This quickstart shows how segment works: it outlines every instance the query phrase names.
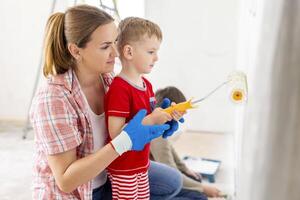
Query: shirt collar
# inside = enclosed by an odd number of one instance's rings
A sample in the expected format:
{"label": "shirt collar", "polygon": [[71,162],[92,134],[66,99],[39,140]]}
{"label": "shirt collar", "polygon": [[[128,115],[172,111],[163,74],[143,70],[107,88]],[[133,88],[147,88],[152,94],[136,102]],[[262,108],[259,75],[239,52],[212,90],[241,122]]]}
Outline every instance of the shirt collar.
{"label": "shirt collar", "polygon": [[66,73],[53,76],[50,76],[48,79],[48,83],[50,84],[59,85],[63,86],[70,91],[72,91],[73,84],[74,78],[74,71],[73,69],[69,69]]}
{"label": "shirt collar", "polygon": [[[70,92],[75,89],[75,90],[80,88],[79,83],[76,77],[74,70],[71,67],[66,73],[53,76],[52,76],[48,78],[48,83],[51,84],[64,86]],[[101,77],[100,77],[104,85],[105,91],[107,92],[110,85],[115,76],[116,75],[112,72],[110,73],[106,73],[101,75]]]}

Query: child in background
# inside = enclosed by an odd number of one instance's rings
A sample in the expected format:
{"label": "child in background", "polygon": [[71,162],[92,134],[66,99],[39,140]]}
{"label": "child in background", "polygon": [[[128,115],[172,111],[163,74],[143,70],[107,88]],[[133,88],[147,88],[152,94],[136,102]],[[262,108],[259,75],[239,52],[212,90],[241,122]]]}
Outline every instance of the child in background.
{"label": "child in background", "polygon": [[[201,176],[190,169],[184,164],[169,141],[160,137],[156,139],[151,142],[151,148],[150,150],[151,154],[151,158],[155,161],[163,163],[177,169],[182,173],[183,179],[183,188],[181,192],[176,196],[180,197],[180,195],[192,199],[207,200],[207,197],[221,197],[223,196],[217,188],[200,183],[201,179]],[[186,99],[184,95],[178,88],[174,87],[166,87],[166,88],[158,90],[155,94],[158,106],[162,104],[164,98],[169,98],[171,102],[180,103],[186,101]]]}
{"label": "child in background", "polygon": [[[159,124],[163,124],[173,119],[180,119],[181,115],[176,111],[172,115],[163,112],[161,108],[155,108],[156,103],[154,94],[151,83],[142,75],[150,73],[155,63],[158,59],[157,53],[162,39],[162,34],[160,28],[155,24],[147,20],[135,17],[130,17],[121,21],[119,25],[119,35],[117,44],[119,55],[122,65],[122,69],[119,75],[115,77],[110,87],[105,99],[105,111],[106,119],[110,140],[117,136],[121,131],[122,127],[141,109],[146,109],[148,115],[143,119],[143,124],[147,125]],[[112,186],[112,191],[113,199],[149,199],[149,189],[148,176],[149,158],[150,144],[147,144],[142,151],[130,151],[123,154],[112,163],[107,169]]]}

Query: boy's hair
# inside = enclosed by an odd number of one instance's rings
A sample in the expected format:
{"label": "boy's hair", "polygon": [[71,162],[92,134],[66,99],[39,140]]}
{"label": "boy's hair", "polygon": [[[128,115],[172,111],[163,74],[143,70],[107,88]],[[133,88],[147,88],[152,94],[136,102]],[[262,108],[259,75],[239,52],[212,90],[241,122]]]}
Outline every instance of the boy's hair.
{"label": "boy's hair", "polygon": [[180,103],[186,101],[186,97],[184,95],[178,88],[171,86],[165,88],[157,90],[155,93],[155,97],[157,102],[157,106],[160,106],[162,103],[164,98],[166,98],[170,99],[171,102]]}
{"label": "boy's hair", "polygon": [[147,35],[150,39],[152,36],[156,36],[158,40],[162,41],[162,33],[160,27],[156,24],[146,19],[144,19],[137,17],[127,17],[119,23],[118,29],[119,33],[118,40],[118,50],[120,54],[122,57],[122,53],[123,47],[131,42],[136,42],[142,40],[145,35]]}

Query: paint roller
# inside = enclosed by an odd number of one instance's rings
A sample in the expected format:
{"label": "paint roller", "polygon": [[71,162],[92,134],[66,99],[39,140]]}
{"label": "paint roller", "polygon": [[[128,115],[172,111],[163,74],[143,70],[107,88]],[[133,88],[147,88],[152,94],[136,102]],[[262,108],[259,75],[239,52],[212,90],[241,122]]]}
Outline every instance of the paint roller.
{"label": "paint roller", "polygon": [[246,74],[240,71],[235,71],[230,74],[225,82],[223,82],[211,91],[205,96],[199,99],[195,100],[191,99],[187,101],[173,105],[163,110],[166,112],[170,114],[175,110],[182,112],[184,112],[189,109],[196,108],[198,103],[199,103],[205,100],[221,88],[226,85],[229,86],[229,94],[230,100],[234,103],[239,104],[243,103],[247,101],[247,92],[248,94],[247,79]]}

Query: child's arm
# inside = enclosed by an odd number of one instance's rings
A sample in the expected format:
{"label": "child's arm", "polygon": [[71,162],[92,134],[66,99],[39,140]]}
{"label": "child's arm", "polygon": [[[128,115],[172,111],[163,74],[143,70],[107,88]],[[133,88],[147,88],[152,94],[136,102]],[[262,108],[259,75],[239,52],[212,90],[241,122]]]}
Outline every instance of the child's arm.
{"label": "child's arm", "polygon": [[125,126],[125,119],[127,119],[123,117],[109,116],[108,119],[108,129],[111,139],[115,138],[120,132],[121,134],[121,129],[122,131],[124,124]]}
{"label": "child's arm", "polygon": [[153,110],[153,112],[145,117],[142,122],[143,125],[148,125],[163,124],[167,122],[172,120],[172,116],[169,114],[165,112],[164,112],[162,108],[157,108]]}
{"label": "child's arm", "polygon": [[[164,110],[160,108],[156,108],[153,112],[145,117],[142,122],[143,125],[148,125],[163,124],[167,122],[168,121],[172,120],[172,116],[169,114],[163,111]],[[125,124],[125,122],[126,118],[122,117],[113,116],[109,116],[108,119],[108,129],[111,139],[115,138],[122,130]]]}

